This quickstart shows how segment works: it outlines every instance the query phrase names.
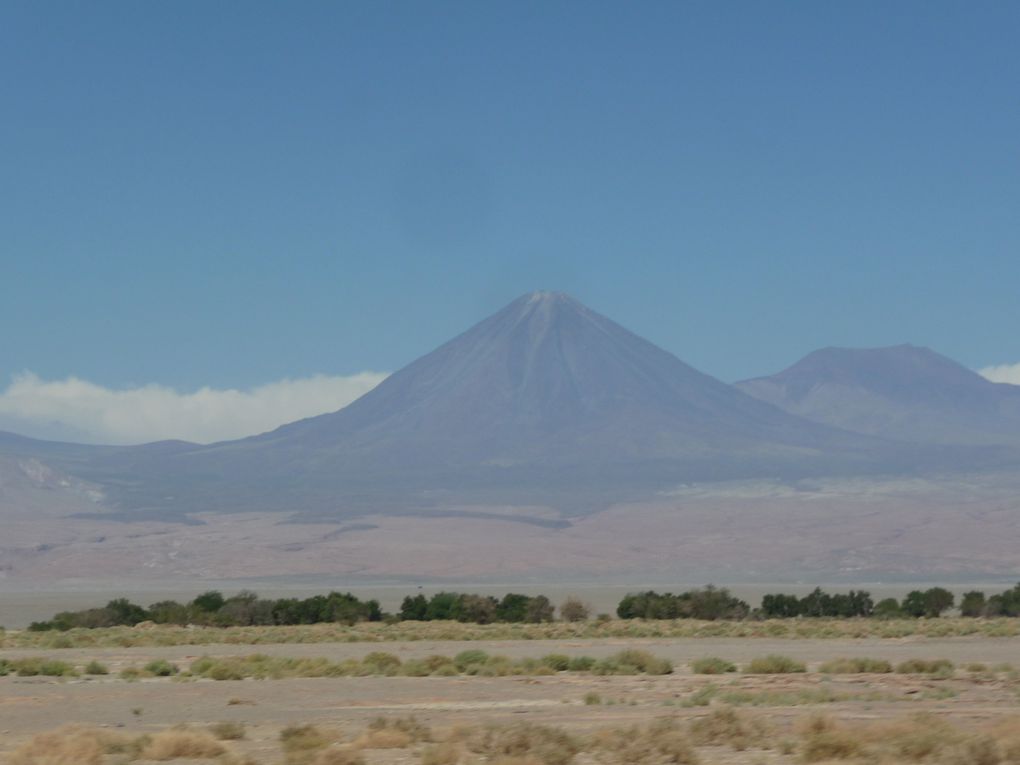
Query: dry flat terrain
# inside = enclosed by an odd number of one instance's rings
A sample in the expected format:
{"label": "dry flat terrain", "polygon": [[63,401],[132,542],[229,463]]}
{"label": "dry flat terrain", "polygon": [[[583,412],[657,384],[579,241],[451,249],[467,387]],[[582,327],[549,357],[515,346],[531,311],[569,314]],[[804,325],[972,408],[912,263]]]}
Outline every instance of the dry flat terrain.
{"label": "dry flat terrain", "polygon": [[[19,765],[90,762],[86,759],[44,759],[65,744],[36,736],[66,723],[81,723],[87,731],[63,735],[76,748],[101,739],[94,762],[161,761],[284,763],[409,763],[431,765],[516,760],[533,765],[603,762],[793,763],[855,758],[869,761],[991,763],[1020,761],[1020,656],[1020,640],[1014,637],[931,637],[916,634],[895,638],[588,638],[517,640],[342,642],[4,649],[0,654],[11,672],[0,680],[0,761]],[[669,660],[671,674],[595,674],[599,672],[633,672],[619,653]],[[590,657],[600,663],[557,671],[540,660],[550,654],[566,658]],[[48,671],[74,672],[66,677],[19,674],[36,659],[64,662]],[[738,671],[700,675],[698,660],[713,656],[733,663]],[[380,717],[402,730],[385,732],[365,733]],[[166,739],[138,739],[142,734],[195,738],[187,747]],[[560,735],[533,726],[551,726],[567,736],[555,746],[541,738]],[[752,662],[771,655],[789,656],[792,666],[773,658],[760,667]],[[618,737],[608,731],[645,726]],[[6,646],[19,643],[19,635],[7,633]],[[424,666],[437,671],[417,677]]]}

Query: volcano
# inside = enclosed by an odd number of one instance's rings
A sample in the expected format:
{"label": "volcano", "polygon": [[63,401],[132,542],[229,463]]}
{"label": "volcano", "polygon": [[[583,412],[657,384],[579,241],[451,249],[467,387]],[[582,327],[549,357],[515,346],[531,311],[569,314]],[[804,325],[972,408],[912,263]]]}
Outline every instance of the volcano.
{"label": "volcano", "polygon": [[736,383],[738,388],[750,395],[812,421],[871,435],[928,444],[1020,445],[1020,386],[992,382],[931,349],[909,345],[869,349],[827,348],[812,353],[779,374]]}
{"label": "volcano", "polygon": [[621,501],[646,499],[680,484],[742,478],[783,478],[907,471],[936,464],[964,464],[970,455],[912,448],[805,419],[712,378],[562,293],[536,292],[525,296],[397,372],[343,410],[295,422],[250,438],[200,447],[179,442],[73,453],[73,459],[54,452],[57,468],[99,487],[108,503],[127,519],[169,517],[198,512],[285,511],[305,519],[353,517],[370,513],[447,512],[450,508],[541,507],[568,514],[592,512]]}

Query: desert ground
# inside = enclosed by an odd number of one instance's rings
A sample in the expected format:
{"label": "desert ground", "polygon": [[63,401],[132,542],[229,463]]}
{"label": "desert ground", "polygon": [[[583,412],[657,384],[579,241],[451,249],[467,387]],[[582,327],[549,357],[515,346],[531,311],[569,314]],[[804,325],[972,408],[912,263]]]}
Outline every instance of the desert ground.
{"label": "desert ground", "polygon": [[[3,648],[0,658],[12,663],[32,657],[58,659],[81,670],[90,662],[101,662],[110,674],[54,677],[8,675],[0,679],[0,761],[18,765],[75,761],[31,758],[32,738],[65,724],[78,723],[102,735],[134,737],[186,726],[203,734],[211,724],[225,723],[227,755],[202,759],[200,748],[184,760],[149,751],[150,759],[182,762],[331,763],[359,757],[368,764],[498,761],[496,754],[478,743],[478,729],[533,731],[533,725],[551,726],[582,742],[574,762],[789,763],[858,758],[892,762],[1015,762],[1020,723],[1020,638],[979,635],[940,638],[917,634],[894,638],[601,638],[526,640],[482,640],[178,645],[143,647]],[[290,659],[322,659],[338,664],[385,650],[405,663],[437,655],[451,657],[468,650],[519,661],[557,654],[605,659],[625,650],[638,650],[672,662],[672,674],[597,675],[585,672],[529,672],[518,675],[284,677],[280,679],[217,680],[181,676],[124,678],[159,659],[185,671],[200,657],[228,658],[257,654]],[[744,671],[753,659],[778,654],[805,663],[806,672],[697,674],[690,664],[708,656],[721,657]],[[636,752],[606,743],[607,730],[628,729],[625,739],[652,739],[639,732],[658,721],[684,737],[685,755],[669,749]],[[953,669],[841,673],[825,663],[853,657],[888,661],[893,668],[909,660],[949,660]],[[302,752],[281,745],[281,733],[307,724],[324,737],[317,748]],[[406,736],[364,735],[379,717],[399,726],[412,716],[427,734]],[[563,765],[562,754],[524,745],[519,763]],[[877,755],[866,749],[877,736],[887,748],[900,737],[915,743]],[[147,758],[119,752],[97,762],[145,762]],[[996,756],[977,751],[991,740]],[[874,733],[896,725],[895,733]]]}

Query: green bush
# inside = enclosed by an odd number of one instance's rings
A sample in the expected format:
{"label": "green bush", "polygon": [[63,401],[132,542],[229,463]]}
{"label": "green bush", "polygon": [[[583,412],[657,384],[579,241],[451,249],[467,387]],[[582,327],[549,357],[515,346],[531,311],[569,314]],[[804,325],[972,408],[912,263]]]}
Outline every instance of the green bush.
{"label": "green bush", "polygon": [[362,659],[362,664],[374,674],[392,675],[397,673],[402,664],[401,659],[392,653],[384,652],[371,652]]}
{"label": "green bush", "polygon": [[178,674],[179,668],[175,665],[164,659],[158,659],[149,662],[144,668],[145,672],[158,677],[166,677]]}
{"label": "green bush", "polygon": [[109,669],[103,664],[95,660],[92,660],[85,666],[84,671],[86,675],[105,675],[109,674]]}
{"label": "green bush", "polygon": [[753,659],[743,670],[748,674],[785,674],[806,672],[806,667],[803,663],[782,655],[772,654],[767,656]]}
{"label": "green bush", "polygon": [[733,663],[718,657],[704,657],[691,662],[691,669],[694,674],[706,674],[710,675],[737,672],[737,667]]}
{"label": "green bush", "polygon": [[28,657],[23,659],[15,660],[9,663],[9,671],[16,671],[19,676],[26,677],[39,676],[62,677],[74,677],[78,675],[77,670],[70,664],[63,661],[38,657]]}
{"label": "green bush", "polygon": [[570,657],[562,654],[549,654],[541,658],[541,663],[558,672],[568,670],[570,667]]}
{"label": "green bush", "polygon": [[477,649],[469,649],[459,653],[454,657],[453,662],[459,671],[465,672],[471,667],[485,664],[489,659],[489,655],[484,651]]}
{"label": "green bush", "polygon": [[592,668],[592,673],[600,675],[626,675],[641,674],[660,675],[671,674],[673,670],[672,664],[669,660],[656,657],[646,651],[635,649],[626,649],[599,661]]}
{"label": "green bush", "polygon": [[588,656],[579,656],[570,658],[568,666],[568,670],[574,672],[587,672],[591,671],[597,661],[592,657]]}
{"label": "green bush", "polygon": [[918,659],[911,659],[900,663],[896,667],[896,672],[902,674],[927,674],[948,677],[953,674],[955,667],[952,661],[945,659],[928,660]]}
{"label": "green bush", "polygon": [[851,658],[842,658],[831,660],[820,665],[819,672],[829,674],[889,673],[894,670],[889,661],[860,657]]}

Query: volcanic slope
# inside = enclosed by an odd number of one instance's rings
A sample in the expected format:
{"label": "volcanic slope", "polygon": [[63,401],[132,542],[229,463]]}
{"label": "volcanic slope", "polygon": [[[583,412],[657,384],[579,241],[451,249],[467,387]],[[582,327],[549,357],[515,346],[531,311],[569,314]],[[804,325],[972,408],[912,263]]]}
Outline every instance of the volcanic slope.
{"label": "volcanic slope", "polygon": [[1020,386],[990,382],[975,372],[927,348],[901,345],[874,349],[827,348],[813,352],[789,368],[773,376],[744,381],[736,384],[742,391],[796,415],[825,424],[867,434],[922,443],[1020,446]]}
{"label": "volcanic slope", "polygon": [[475,506],[542,506],[569,513],[595,510],[617,501],[645,498],[680,483],[751,477],[797,477],[907,470],[932,463],[932,454],[816,424],[790,415],[694,369],[672,355],[561,293],[537,292],[522,297],[454,339],[387,378],[378,387],[340,411],[296,422],[259,436],[203,447],[123,453],[96,462],[85,478],[103,485],[111,501],[120,509],[159,512],[278,510],[332,518],[375,512],[438,512],[445,508]]}

